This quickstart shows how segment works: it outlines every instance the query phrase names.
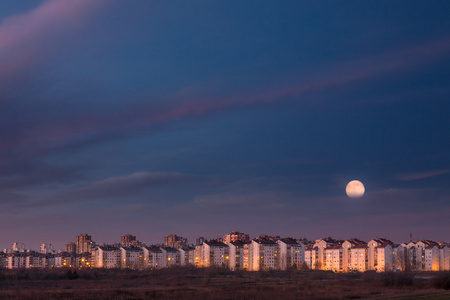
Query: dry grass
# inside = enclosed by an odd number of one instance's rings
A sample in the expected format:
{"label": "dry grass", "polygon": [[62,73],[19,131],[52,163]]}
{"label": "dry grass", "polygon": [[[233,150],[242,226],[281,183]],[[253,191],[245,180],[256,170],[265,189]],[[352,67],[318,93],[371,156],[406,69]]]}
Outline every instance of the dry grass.
{"label": "dry grass", "polygon": [[84,270],[77,270],[78,279],[69,279],[67,269],[41,270],[0,270],[0,299],[281,299],[285,300],[296,299],[358,299],[367,298],[380,299],[400,297],[421,299],[436,297],[450,296],[446,290],[449,273],[436,272],[430,273],[391,273],[387,274],[365,273],[338,274],[321,271],[285,271],[259,272],[231,271],[220,269],[171,268],[168,269],[138,271],[126,270],[104,270],[100,269]]}

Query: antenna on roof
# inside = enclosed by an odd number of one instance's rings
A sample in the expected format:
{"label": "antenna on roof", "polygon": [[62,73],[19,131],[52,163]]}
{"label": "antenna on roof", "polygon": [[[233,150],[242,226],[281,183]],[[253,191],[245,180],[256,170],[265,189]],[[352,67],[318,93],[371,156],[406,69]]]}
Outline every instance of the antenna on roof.
{"label": "antenna on roof", "polygon": [[412,233],[410,233],[410,242],[412,242]]}

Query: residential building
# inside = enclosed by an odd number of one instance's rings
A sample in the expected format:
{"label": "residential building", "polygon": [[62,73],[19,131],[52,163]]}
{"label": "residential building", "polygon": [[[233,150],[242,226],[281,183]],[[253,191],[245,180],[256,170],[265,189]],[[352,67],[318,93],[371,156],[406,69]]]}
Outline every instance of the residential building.
{"label": "residential building", "polygon": [[76,253],[79,254],[87,252],[91,252],[94,248],[94,243],[91,236],[87,234],[83,234],[76,236]]}
{"label": "residential building", "polygon": [[231,242],[239,242],[248,243],[250,242],[250,238],[248,234],[237,232],[239,231],[232,231],[231,233],[224,236],[223,239],[223,243],[226,244],[230,243]]}
{"label": "residential building", "polygon": [[3,252],[0,252],[0,268],[7,268],[8,264],[7,259],[7,254]]}
{"label": "residential building", "polygon": [[99,268],[105,268],[109,269],[114,268],[120,268],[121,266],[122,253],[120,248],[109,246],[97,246],[92,254],[92,263],[94,267]]}
{"label": "residential building", "polygon": [[[233,242],[228,242],[227,244],[229,248],[229,266],[230,270],[234,271],[235,270],[244,270],[245,268],[244,264],[245,254],[245,246],[247,246],[250,244],[240,241],[231,241]],[[248,249],[247,252],[248,254]]]}
{"label": "residential building", "polygon": [[167,267],[180,266],[181,262],[180,253],[177,249],[170,247],[160,247],[161,250],[163,255],[163,267]]}
{"label": "residential building", "polygon": [[209,267],[213,266],[224,267],[228,267],[229,253],[229,247],[225,244],[221,242],[214,240],[204,241],[201,247],[201,263],[203,267]]}
{"label": "residential building", "polygon": [[7,256],[6,264],[8,269],[25,268],[25,259],[26,257],[24,252],[14,251],[15,252],[8,253]]}
{"label": "residential building", "polygon": [[292,267],[299,269],[304,262],[305,261],[304,256],[304,245],[299,243],[293,238],[285,238],[277,240],[278,248],[279,246],[278,258],[278,262],[280,270],[285,270]]}
{"label": "residential building", "polygon": [[132,234],[128,234],[121,237],[121,246],[125,247],[129,247],[133,245],[137,240],[136,241],[136,236],[130,235]]}
{"label": "residential building", "polygon": [[321,239],[317,240],[316,240],[312,247],[310,248],[311,252],[309,253],[308,254],[308,258],[309,262],[306,264],[311,263],[311,264],[310,268],[315,269],[325,269],[325,261],[326,259],[324,249],[328,248],[331,246],[335,246],[342,245],[343,241],[335,240],[330,237],[329,237]]}
{"label": "residential building", "polygon": [[448,243],[438,242],[439,246],[439,270],[443,271],[447,271],[450,270],[450,249]]}
{"label": "residential building", "polygon": [[200,237],[196,239],[195,247],[196,246],[201,246],[205,240],[205,239],[204,237]]}
{"label": "residential building", "polygon": [[121,267],[125,269],[126,268],[139,270],[144,268],[144,251],[142,248],[138,247],[122,247],[120,248],[121,252]]}
{"label": "residential building", "polygon": [[54,253],[53,245],[49,244],[46,244],[44,243],[40,245],[40,253],[44,254],[53,253]]}
{"label": "residential building", "polygon": [[186,246],[179,249],[178,250],[180,254],[180,266],[187,266],[189,265],[194,266],[195,264],[195,249],[194,247],[190,247]]}
{"label": "residential building", "polygon": [[56,254],[55,255],[55,267],[57,267],[78,268],[79,266],[77,255],[74,253],[61,252]]}
{"label": "residential building", "polygon": [[173,234],[174,235],[170,235],[164,238],[164,246],[178,249],[186,246],[187,242],[187,239]]}
{"label": "residential building", "polygon": [[355,245],[354,247],[350,248],[350,255],[351,257],[349,269],[351,271],[355,271],[364,272],[368,270],[368,248],[367,244],[363,245]]}
{"label": "residential building", "polygon": [[439,270],[439,244],[433,241],[429,240],[423,240],[416,242],[411,242],[407,244],[402,244],[406,249],[407,265],[407,269],[413,270],[424,271],[434,271]]}
{"label": "residential building", "polygon": [[70,242],[65,245],[65,252],[71,253],[75,253],[77,252],[76,249],[77,249],[76,247],[76,243],[72,242]]}
{"label": "residential building", "polygon": [[274,241],[267,239],[257,238],[253,239],[249,247],[249,270],[254,271],[263,271],[275,269],[278,269],[278,244]]}
{"label": "residential building", "polygon": [[26,247],[24,243],[16,242],[11,245],[11,252],[24,252],[26,251]]}
{"label": "residential building", "polygon": [[[380,271],[383,269],[387,268],[391,270],[393,267],[393,261],[392,250],[394,243],[388,239],[382,238],[375,238],[367,243],[368,249],[368,270],[375,270]],[[378,254],[382,255],[379,259]],[[382,250],[377,249],[381,248]],[[381,263],[381,265],[378,264]]]}
{"label": "residential building", "polygon": [[80,269],[81,268],[89,268],[93,267],[92,265],[93,255],[94,251],[91,253],[84,253],[76,255],[77,263]]}
{"label": "residential building", "polygon": [[46,257],[46,267],[49,268],[54,268],[55,266],[55,254],[47,254]]}
{"label": "residential building", "polygon": [[324,254],[324,262],[322,266],[322,269],[331,271],[336,272],[342,272],[343,270],[343,246],[341,245],[331,245],[324,249],[323,248]]}
{"label": "residential building", "polygon": [[154,246],[146,246],[141,248],[144,252],[144,267],[155,269],[159,269],[164,267],[166,266],[162,250],[161,251],[160,247]]}
{"label": "residential building", "polygon": [[351,266],[351,249],[355,247],[356,246],[367,246],[367,243],[363,241],[356,238],[350,238],[352,239],[345,240],[342,244],[342,265],[341,269],[343,272],[347,272],[350,270]]}

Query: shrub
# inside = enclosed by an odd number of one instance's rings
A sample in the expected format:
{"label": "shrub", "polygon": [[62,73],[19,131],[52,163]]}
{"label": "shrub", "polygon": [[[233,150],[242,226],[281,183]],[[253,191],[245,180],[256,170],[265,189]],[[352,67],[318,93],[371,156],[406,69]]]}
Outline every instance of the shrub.
{"label": "shrub", "polygon": [[446,272],[442,273],[435,278],[433,282],[434,287],[440,289],[444,289],[449,290],[450,288],[450,272]]}
{"label": "shrub", "polygon": [[401,272],[403,273],[384,273],[383,284],[386,286],[412,286],[414,283],[414,277],[412,274],[405,272]]}

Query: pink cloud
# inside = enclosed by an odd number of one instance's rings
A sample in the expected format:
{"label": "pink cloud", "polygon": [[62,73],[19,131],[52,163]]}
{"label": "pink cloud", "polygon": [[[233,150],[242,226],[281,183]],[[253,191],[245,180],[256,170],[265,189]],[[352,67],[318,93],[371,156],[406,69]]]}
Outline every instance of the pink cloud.
{"label": "pink cloud", "polygon": [[78,27],[84,24],[90,13],[103,4],[105,0],[79,0],[75,1],[63,0],[51,0],[45,2],[37,8],[25,13],[12,16],[5,18],[0,26],[0,63],[2,66],[0,73],[0,82],[11,76],[32,66],[38,61],[47,57],[51,51],[51,44],[54,43],[55,37],[65,36],[68,30]]}
{"label": "pink cloud", "polygon": [[[195,97],[189,90],[182,101],[175,105],[163,107],[143,107],[111,115],[86,115],[80,118],[54,120],[47,124],[30,131],[28,136],[12,143],[17,146],[35,144],[56,146],[88,136],[115,133],[125,133],[131,130],[173,121],[183,118],[196,117],[212,113],[263,105],[269,105],[294,97],[299,101],[306,101],[302,96],[312,93],[355,84],[359,81],[383,75],[393,71],[400,71],[435,60],[450,53],[450,36],[445,37],[427,43],[393,51],[371,57],[359,59],[332,67],[306,81],[276,89],[253,94],[238,94],[226,97]],[[39,21],[46,16],[53,16],[56,12],[63,11],[70,24],[70,18],[75,25],[78,20],[76,12],[80,13],[89,8],[90,1],[82,1],[74,7],[75,12],[71,10],[71,2],[61,1],[50,1],[34,11],[30,12],[31,20],[25,22],[27,26],[37,25],[43,34],[50,24],[56,25],[64,19],[60,16],[54,17],[53,21]],[[13,18],[0,27],[0,37],[3,32],[12,32],[21,20],[25,20],[24,16]],[[21,33],[22,38],[10,39],[8,46],[26,40],[32,30],[16,30]],[[174,98],[183,98],[183,94],[177,93]]]}
{"label": "pink cloud", "polygon": [[396,178],[403,181],[411,181],[423,179],[442,175],[450,173],[450,170],[433,170],[431,171],[422,172],[416,173],[399,174]]}

